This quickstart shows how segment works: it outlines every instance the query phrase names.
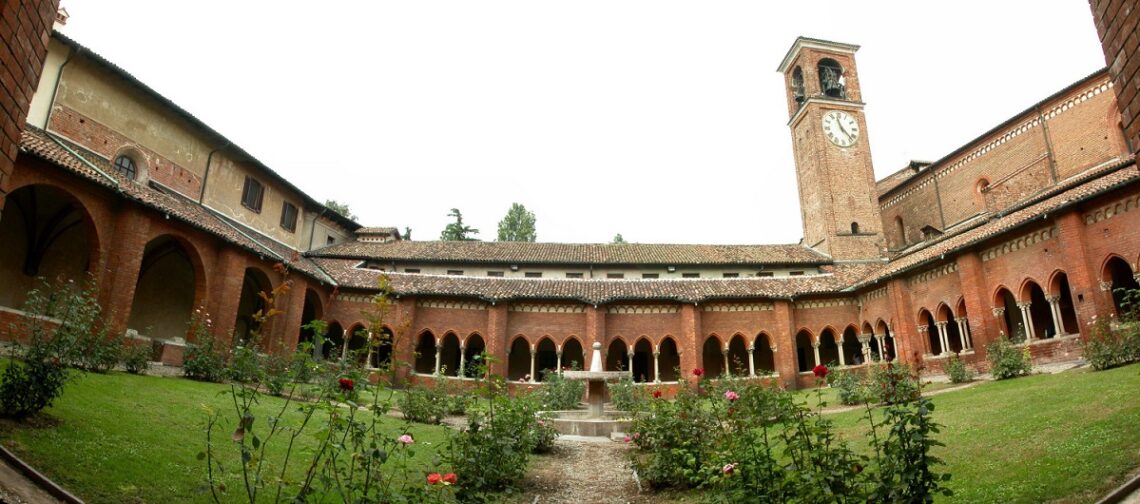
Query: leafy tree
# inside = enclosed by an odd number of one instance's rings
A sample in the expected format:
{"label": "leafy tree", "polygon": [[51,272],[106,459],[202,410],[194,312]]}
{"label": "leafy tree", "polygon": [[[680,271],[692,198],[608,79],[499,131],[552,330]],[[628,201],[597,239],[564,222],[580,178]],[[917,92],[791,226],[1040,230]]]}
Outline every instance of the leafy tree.
{"label": "leafy tree", "polygon": [[464,224],[460,210],[453,208],[447,216],[456,218],[455,222],[449,223],[441,233],[440,240],[447,241],[474,241],[478,239],[473,236],[478,234],[479,230],[471,227]]}
{"label": "leafy tree", "polygon": [[328,199],[325,203],[326,207],[342,216],[351,220],[357,220],[357,216],[352,213],[348,204],[346,203],[341,203],[332,199]]}
{"label": "leafy tree", "polygon": [[622,244],[626,243],[621,233],[617,233],[613,238],[611,242],[611,243],[616,244]]}
{"label": "leafy tree", "polygon": [[522,204],[513,202],[505,217],[498,223],[498,241],[527,242],[534,242],[536,239],[535,218],[534,214],[526,209]]}

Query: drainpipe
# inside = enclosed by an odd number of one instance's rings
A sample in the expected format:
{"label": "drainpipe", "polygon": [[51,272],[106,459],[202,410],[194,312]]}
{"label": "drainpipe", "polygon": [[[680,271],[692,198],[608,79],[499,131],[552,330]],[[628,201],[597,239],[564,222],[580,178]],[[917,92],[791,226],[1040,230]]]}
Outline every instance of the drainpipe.
{"label": "drainpipe", "polygon": [[323,216],[327,211],[327,207],[321,209],[321,211],[314,219],[310,231],[310,238],[308,247],[307,251],[313,250],[313,240],[315,235],[315,231],[317,220]]}
{"label": "drainpipe", "polygon": [[198,203],[203,205],[204,198],[211,166],[212,156],[218,151],[232,145],[232,141],[227,141],[225,144],[219,147],[215,148],[209,152],[202,181]]}
{"label": "drainpipe", "polygon": [[53,114],[57,96],[60,85],[63,79],[63,73],[64,69],[72,60],[76,55],[83,51],[83,47],[73,48],[69,51],[69,54],[63,63],[59,67],[49,104],[49,112],[45,120],[43,128],[46,132]]}

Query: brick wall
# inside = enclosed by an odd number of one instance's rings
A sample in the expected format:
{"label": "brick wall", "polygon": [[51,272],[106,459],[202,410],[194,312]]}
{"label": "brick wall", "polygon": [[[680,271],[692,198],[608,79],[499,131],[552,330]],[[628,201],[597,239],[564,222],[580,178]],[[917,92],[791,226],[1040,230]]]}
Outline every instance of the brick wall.
{"label": "brick wall", "polygon": [[1140,20],[1140,9],[1134,0],[1090,0],[1090,5],[1109,69],[1114,81],[1121,115],[1121,124],[1133,152],[1140,158],[1140,80]]}
{"label": "brick wall", "polygon": [[58,0],[1,0],[0,5],[0,209],[7,193],[14,164],[17,154],[20,135],[25,125],[29,104],[39,80],[51,28],[58,5]]}

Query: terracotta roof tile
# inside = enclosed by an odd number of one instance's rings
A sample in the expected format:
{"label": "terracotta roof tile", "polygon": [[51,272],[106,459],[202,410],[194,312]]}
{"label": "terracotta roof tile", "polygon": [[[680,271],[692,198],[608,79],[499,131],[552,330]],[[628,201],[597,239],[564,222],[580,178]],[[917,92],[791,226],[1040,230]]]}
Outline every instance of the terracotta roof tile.
{"label": "terracotta roof tile", "polygon": [[694,245],[672,244],[577,244],[555,243],[454,241],[400,241],[385,243],[349,242],[310,252],[311,256],[363,259],[460,263],[574,264],[621,265],[758,265],[826,264],[832,262],[829,258],[802,245]]}

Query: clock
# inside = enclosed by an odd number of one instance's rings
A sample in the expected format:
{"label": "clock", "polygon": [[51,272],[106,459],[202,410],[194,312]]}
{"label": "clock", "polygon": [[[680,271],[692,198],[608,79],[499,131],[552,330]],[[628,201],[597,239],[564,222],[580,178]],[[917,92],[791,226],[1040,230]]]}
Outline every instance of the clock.
{"label": "clock", "polygon": [[831,142],[840,147],[848,147],[854,144],[858,138],[859,134],[859,127],[854,117],[846,112],[833,110],[825,112],[822,122],[823,131]]}

